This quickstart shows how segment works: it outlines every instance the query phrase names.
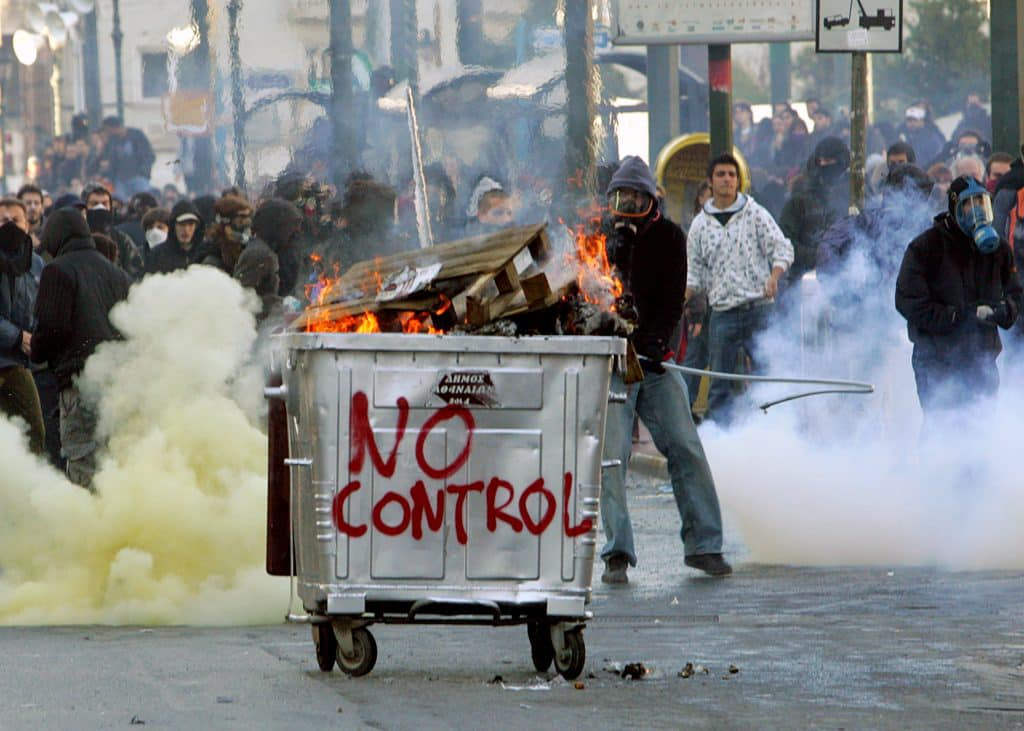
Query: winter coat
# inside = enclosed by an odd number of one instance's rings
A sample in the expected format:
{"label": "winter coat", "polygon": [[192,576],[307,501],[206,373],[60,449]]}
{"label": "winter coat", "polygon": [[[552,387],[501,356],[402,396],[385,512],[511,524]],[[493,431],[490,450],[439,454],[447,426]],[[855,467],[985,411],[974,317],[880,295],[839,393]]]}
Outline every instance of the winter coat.
{"label": "winter coat", "polygon": [[35,307],[37,325],[32,339],[31,358],[34,362],[48,362],[62,389],[69,387],[89,357],[102,342],[118,338],[119,334],[108,319],[112,307],[127,296],[130,280],[125,272],[105,258],[95,247],[86,220],[75,210],[58,210],[48,218],[43,235],[43,246],[56,258],[43,269]]}
{"label": "winter coat", "polygon": [[27,234],[17,251],[9,253],[0,251],[0,369],[15,366],[28,366],[29,359],[21,349],[23,332],[33,331],[34,310],[38,285],[32,273],[33,262],[32,243]]}
{"label": "winter coat", "polygon": [[200,216],[198,210],[192,202],[183,199],[174,205],[171,214],[171,223],[167,240],[161,245],[151,250],[146,266],[146,274],[167,273],[185,269],[195,264],[199,264],[208,252],[203,246],[204,236],[204,222],[200,219],[197,223],[191,246],[186,251],[177,240],[175,221],[181,214],[190,213]]}
{"label": "winter coat", "polygon": [[643,230],[635,236],[616,235],[610,243],[611,258],[622,276],[626,292],[632,295],[640,324],[630,337],[637,353],[660,361],[664,359],[670,350],[670,337],[681,318],[687,278],[686,236],[675,223],[659,215]]}
{"label": "winter coat", "polygon": [[900,139],[907,142],[913,147],[918,165],[923,169],[927,169],[940,156],[947,141],[940,129],[931,121],[926,121],[923,127],[912,130],[905,125],[901,125],[898,131]]}
{"label": "winter coat", "polygon": [[794,249],[794,262],[788,274],[790,282],[796,282],[808,271],[814,269],[817,258],[817,252],[821,239],[830,226],[849,212],[849,176],[845,173],[834,182],[826,183],[818,175],[810,174],[804,188],[789,199],[783,207],[778,223],[785,236],[791,241]]}
{"label": "winter coat", "polygon": [[155,161],[155,156],[148,138],[141,130],[134,128],[127,128],[123,137],[110,138],[104,145],[100,160],[108,175],[118,182],[130,180],[135,177],[150,178],[152,166]]}
{"label": "winter coat", "polygon": [[252,289],[260,297],[263,306],[258,320],[262,320],[269,316],[275,307],[280,304],[282,298],[278,295],[279,289],[279,263],[277,254],[265,242],[258,238],[254,238],[245,246],[234,268],[233,277],[245,287]]}
{"label": "winter coat", "polygon": [[896,308],[907,321],[909,338],[914,344],[915,362],[926,362],[940,368],[956,370],[969,367],[980,360],[993,360],[1001,350],[1000,337],[995,327],[978,321],[975,316],[977,305],[992,305],[1001,315],[995,323],[1004,330],[1012,327],[1019,313],[1022,291],[1008,245],[1004,242],[991,254],[980,253],[947,212],[936,217],[934,225],[911,242],[906,251],[897,280],[895,300]]}
{"label": "winter coat", "polygon": [[301,251],[296,241],[303,224],[303,216],[295,205],[283,199],[270,199],[261,204],[254,215],[252,226],[253,234],[264,242],[278,258],[279,285],[277,294],[283,297],[294,294],[298,283],[301,264]]}

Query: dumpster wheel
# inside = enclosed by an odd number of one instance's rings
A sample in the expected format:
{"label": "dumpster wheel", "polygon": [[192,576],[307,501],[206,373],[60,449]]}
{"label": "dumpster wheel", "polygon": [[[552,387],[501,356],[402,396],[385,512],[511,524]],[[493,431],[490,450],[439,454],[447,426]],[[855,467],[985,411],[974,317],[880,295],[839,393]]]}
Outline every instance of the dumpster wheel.
{"label": "dumpster wheel", "polygon": [[554,649],[551,639],[550,630],[547,625],[537,622],[529,622],[527,626],[533,664],[536,670],[542,673],[547,671],[550,667],[554,657]]}
{"label": "dumpster wheel", "polygon": [[377,644],[372,634],[364,627],[359,627],[351,630],[353,653],[348,658],[340,646],[336,654],[338,667],[346,674],[353,677],[358,677],[368,674],[374,668],[377,658]]}
{"label": "dumpster wheel", "polygon": [[311,625],[317,663],[321,671],[328,672],[332,670],[339,655],[336,638],[330,623],[317,623]]}
{"label": "dumpster wheel", "polygon": [[554,651],[554,661],[557,671],[567,680],[574,680],[581,674],[585,666],[586,656],[585,642],[580,628],[575,628],[564,632],[563,639],[563,649]]}

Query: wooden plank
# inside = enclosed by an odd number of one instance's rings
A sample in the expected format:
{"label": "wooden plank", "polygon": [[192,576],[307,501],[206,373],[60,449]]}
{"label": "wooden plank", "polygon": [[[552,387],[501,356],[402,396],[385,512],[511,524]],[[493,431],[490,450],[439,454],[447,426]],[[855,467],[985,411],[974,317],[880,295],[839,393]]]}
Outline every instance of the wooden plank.
{"label": "wooden plank", "polygon": [[518,273],[514,261],[506,264],[495,276],[494,280],[499,292],[502,294],[518,291],[520,287],[520,282]]}
{"label": "wooden plank", "polygon": [[541,273],[536,275],[522,279],[521,284],[527,302],[531,307],[546,300],[552,293],[549,281],[544,273]]}

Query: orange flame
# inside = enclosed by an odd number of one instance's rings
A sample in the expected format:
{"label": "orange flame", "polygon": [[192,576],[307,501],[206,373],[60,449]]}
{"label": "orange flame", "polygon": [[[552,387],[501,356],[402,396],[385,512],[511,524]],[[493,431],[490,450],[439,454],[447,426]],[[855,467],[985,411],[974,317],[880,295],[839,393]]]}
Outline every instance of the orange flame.
{"label": "orange flame", "polygon": [[577,225],[571,229],[575,242],[575,250],[568,257],[570,265],[575,266],[577,273],[576,280],[580,294],[585,301],[611,311],[615,311],[615,302],[624,293],[624,288],[610,262],[607,251],[607,236],[600,231],[601,219],[599,211],[592,211],[589,221]]}

